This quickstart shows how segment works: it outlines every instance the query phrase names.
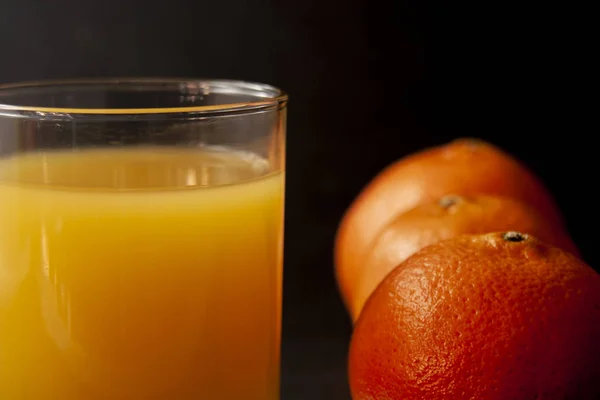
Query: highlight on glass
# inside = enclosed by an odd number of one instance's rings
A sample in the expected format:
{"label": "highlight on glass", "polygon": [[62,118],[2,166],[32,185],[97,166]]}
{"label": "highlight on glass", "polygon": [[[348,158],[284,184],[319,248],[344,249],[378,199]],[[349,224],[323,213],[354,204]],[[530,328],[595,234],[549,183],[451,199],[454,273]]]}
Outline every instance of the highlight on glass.
{"label": "highlight on glass", "polygon": [[132,399],[278,399],[282,276],[286,95],[272,86],[237,81],[157,79],[111,79],[82,81],[42,82],[0,86],[0,399],[59,399],[63,400]]}

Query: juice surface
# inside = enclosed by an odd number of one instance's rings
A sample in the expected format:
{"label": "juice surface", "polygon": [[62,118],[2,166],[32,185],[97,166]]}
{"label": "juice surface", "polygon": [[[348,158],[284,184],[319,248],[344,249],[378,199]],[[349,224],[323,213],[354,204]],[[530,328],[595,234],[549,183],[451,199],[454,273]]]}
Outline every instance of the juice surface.
{"label": "juice surface", "polygon": [[0,159],[0,400],[59,399],[63,400],[134,399],[240,399],[273,400],[279,397],[279,360],[283,202],[283,173],[271,171],[268,162],[254,155],[215,148],[185,149],[144,147],[140,148],[45,152]]}

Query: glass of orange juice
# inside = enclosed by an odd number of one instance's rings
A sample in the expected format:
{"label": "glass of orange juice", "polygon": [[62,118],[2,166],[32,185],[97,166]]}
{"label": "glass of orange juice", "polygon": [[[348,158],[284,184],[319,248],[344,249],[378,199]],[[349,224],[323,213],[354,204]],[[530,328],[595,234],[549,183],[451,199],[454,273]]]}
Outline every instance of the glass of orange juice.
{"label": "glass of orange juice", "polygon": [[0,400],[97,400],[102,399],[151,400],[270,400],[279,398],[279,361],[281,306],[286,95],[272,86],[225,80],[118,79],[17,84],[0,87]]}

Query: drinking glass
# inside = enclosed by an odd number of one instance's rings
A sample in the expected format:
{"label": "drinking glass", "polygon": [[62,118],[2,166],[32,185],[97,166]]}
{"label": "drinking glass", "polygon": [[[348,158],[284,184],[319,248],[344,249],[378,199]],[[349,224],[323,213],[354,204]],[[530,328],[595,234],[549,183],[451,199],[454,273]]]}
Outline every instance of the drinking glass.
{"label": "drinking glass", "polygon": [[82,81],[42,82],[0,86],[0,399],[14,400],[49,399],[72,400],[122,399],[133,400],[241,399],[270,400],[279,398],[279,371],[282,270],[286,94],[272,86],[237,81],[157,79],[111,79]]}

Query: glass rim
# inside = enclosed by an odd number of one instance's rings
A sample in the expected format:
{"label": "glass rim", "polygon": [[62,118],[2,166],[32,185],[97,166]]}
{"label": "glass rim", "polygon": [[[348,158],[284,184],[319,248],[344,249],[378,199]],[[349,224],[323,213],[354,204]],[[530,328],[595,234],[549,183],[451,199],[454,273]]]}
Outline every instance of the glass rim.
{"label": "glass rim", "polygon": [[14,112],[15,116],[23,113],[50,114],[54,116],[95,115],[141,115],[174,114],[226,114],[231,113],[240,114],[260,112],[275,108],[282,109],[286,107],[288,99],[288,94],[276,87],[268,84],[240,80],[224,79],[182,78],[166,77],[125,77],[121,78],[100,78],[52,79],[0,84],[0,94],[7,91],[16,91],[34,88],[55,87],[59,88],[70,85],[95,85],[116,86],[120,84],[142,85],[147,84],[189,84],[202,85],[207,88],[226,87],[232,91],[215,92],[223,94],[236,94],[249,93],[257,99],[250,101],[212,105],[159,108],[146,107],[142,108],[102,108],[48,107],[16,105],[0,102],[0,115],[11,116]]}

